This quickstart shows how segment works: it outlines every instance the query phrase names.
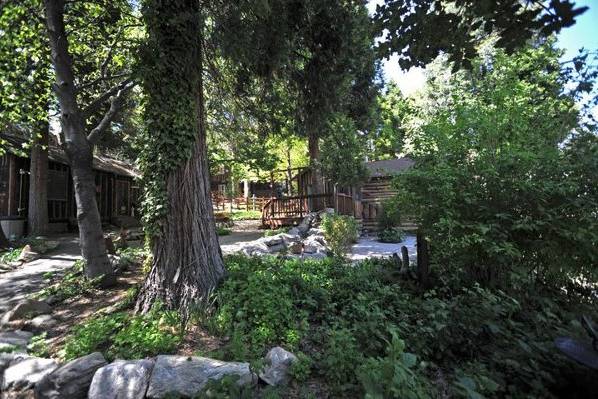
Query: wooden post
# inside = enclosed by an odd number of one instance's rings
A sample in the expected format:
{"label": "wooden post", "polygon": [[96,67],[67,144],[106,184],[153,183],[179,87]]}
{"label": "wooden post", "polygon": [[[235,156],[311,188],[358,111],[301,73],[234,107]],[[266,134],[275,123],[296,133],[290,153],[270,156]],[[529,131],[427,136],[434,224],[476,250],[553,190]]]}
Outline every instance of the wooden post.
{"label": "wooden post", "polygon": [[11,154],[9,157],[9,164],[8,187],[8,211],[7,215],[10,216],[16,215],[18,206],[16,197],[17,183],[17,177],[16,156]]}
{"label": "wooden post", "polygon": [[409,268],[410,264],[409,256],[407,247],[406,246],[402,246],[401,248],[402,266],[406,271]]}
{"label": "wooden post", "polygon": [[417,264],[418,266],[417,271],[418,279],[420,283],[424,288],[428,286],[429,268],[429,252],[428,243],[421,232],[417,232]]}

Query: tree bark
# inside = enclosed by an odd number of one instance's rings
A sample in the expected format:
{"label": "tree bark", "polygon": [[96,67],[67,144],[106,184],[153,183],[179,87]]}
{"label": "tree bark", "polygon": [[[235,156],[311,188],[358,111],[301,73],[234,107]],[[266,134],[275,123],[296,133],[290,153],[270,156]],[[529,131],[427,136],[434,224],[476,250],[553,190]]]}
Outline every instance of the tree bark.
{"label": "tree bark", "polygon": [[32,236],[45,234],[48,230],[48,198],[47,194],[48,190],[48,161],[49,125],[48,121],[39,122],[39,130],[33,139],[30,161],[30,178],[28,208],[28,234]]}
{"label": "tree bark", "polygon": [[0,226],[0,249],[5,249],[9,248],[10,244],[4,233],[3,229]]}
{"label": "tree bark", "polygon": [[[310,134],[308,137],[308,147],[310,164],[311,174],[311,194],[317,195],[320,194],[324,194],[325,189],[324,188],[323,179],[321,171],[320,162],[319,138],[314,134]],[[324,208],[324,201],[320,198],[312,199],[311,211],[320,210]]]}
{"label": "tree bark", "polygon": [[[181,106],[188,107],[188,103],[179,94],[186,92],[195,100],[194,109],[188,109],[197,124],[197,133],[190,158],[166,175],[166,214],[159,226],[159,231],[152,241],[153,264],[148,276],[140,292],[136,306],[136,311],[147,312],[158,300],[168,308],[178,310],[186,321],[193,304],[205,300],[224,275],[225,270],[217,235],[210,192],[209,169],[208,165],[202,76],[201,29],[199,21],[201,9],[196,0],[180,0],[169,5],[158,1],[152,3],[161,19],[148,24],[148,34],[161,38],[164,33],[173,34],[167,24],[170,19],[184,20],[186,25],[184,29],[192,42],[185,49],[169,40],[159,40],[159,48],[152,49],[171,58],[199,64],[187,69],[188,76],[177,76],[177,90],[171,91],[165,90],[159,85],[150,87],[158,92],[148,94],[149,102],[161,103],[182,101]],[[173,66],[166,60],[159,73],[169,75],[168,68]],[[196,58],[179,56],[181,52],[189,53],[196,50]],[[172,152],[178,150],[176,140],[170,144]],[[173,76],[162,76],[166,81]],[[151,77],[159,80],[160,75]],[[168,98],[169,94],[177,98]]]}
{"label": "tree bark", "polygon": [[56,82],[54,87],[60,106],[62,131],[65,138],[64,149],[68,158],[73,179],[77,209],[77,218],[81,250],[86,263],[86,275],[90,278],[96,278],[102,276],[102,285],[107,286],[114,284],[116,279],[107,255],[100,217],[95,197],[95,175],[92,168],[93,152],[93,146],[87,139],[85,125],[76,97],[75,82],[72,65],[64,23],[64,0],[45,0],[46,19],[51,50],[51,56],[56,76]]}

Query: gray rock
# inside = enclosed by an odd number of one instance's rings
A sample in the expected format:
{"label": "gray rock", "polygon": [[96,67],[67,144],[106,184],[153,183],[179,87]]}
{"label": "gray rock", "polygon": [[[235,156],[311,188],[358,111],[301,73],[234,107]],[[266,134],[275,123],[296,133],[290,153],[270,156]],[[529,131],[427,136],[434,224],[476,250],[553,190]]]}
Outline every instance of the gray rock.
{"label": "gray rock", "polygon": [[147,388],[154,365],[154,361],[149,359],[128,361],[122,360],[117,360],[112,363],[98,369],[94,375],[89,390],[88,399],[141,399],[145,397]]}
{"label": "gray rock", "polygon": [[16,353],[0,353],[0,392],[3,385],[3,379],[4,371],[11,366],[16,364],[21,361],[30,357],[30,356],[24,353]]}
{"label": "gray rock", "polygon": [[86,398],[93,377],[96,371],[107,363],[101,353],[96,352],[86,356],[76,359],[58,368],[51,373],[46,375],[35,387],[35,395],[36,399],[58,399],[63,398],[82,399]]}
{"label": "gray rock", "polygon": [[248,385],[256,382],[256,376],[250,371],[249,363],[225,362],[208,358],[161,355],[157,357],[147,393],[147,398],[163,398],[168,396],[181,397],[193,397],[199,394],[209,380],[218,380],[228,375],[238,375],[237,385]]}
{"label": "gray rock", "polygon": [[318,240],[316,236],[311,236],[309,237],[303,241],[304,249],[304,253],[312,254],[317,253],[326,253],[327,250],[325,246]]}
{"label": "gray rock", "polygon": [[294,236],[299,236],[300,234],[300,232],[298,228],[296,227],[292,227],[294,228],[289,229],[287,233],[285,234],[289,235]]}
{"label": "gray rock", "polygon": [[254,241],[255,242],[250,242],[245,245],[241,248],[240,252],[247,256],[258,256],[268,254],[270,253],[269,247],[263,243]]}
{"label": "gray rock", "polygon": [[15,363],[6,369],[5,368],[2,389],[5,390],[12,388],[27,388],[32,387],[48,374],[55,370],[58,366],[55,360],[31,357]]}
{"label": "gray rock", "polygon": [[298,360],[296,356],[280,347],[273,347],[268,353],[265,358],[268,365],[260,372],[259,377],[265,382],[270,385],[275,386],[287,384],[289,380],[288,370],[292,363],[296,362]]}
{"label": "gray rock", "polygon": [[9,311],[5,313],[1,320],[1,324],[7,324],[12,321],[26,318],[30,318],[42,314],[47,314],[52,312],[51,307],[45,302],[33,299],[28,299],[19,303]]}
{"label": "gray rock", "polygon": [[269,247],[276,246],[284,243],[283,239],[280,234],[276,235],[267,237],[264,237],[258,240],[260,242],[268,246]]}
{"label": "gray rock", "polygon": [[46,314],[41,315],[37,316],[32,319],[28,323],[33,329],[43,331],[49,330],[55,326],[58,323],[57,320],[52,317],[52,315]]}
{"label": "gray rock", "polygon": [[272,246],[269,247],[269,252],[271,253],[275,253],[280,252],[287,249],[286,245],[283,243],[280,244]]}
{"label": "gray rock", "polygon": [[33,335],[31,332],[24,331],[18,330],[13,331],[0,332],[0,349],[4,347],[9,347],[26,348],[30,341]]}
{"label": "gray rock", "polygon": [[300,241],[300,238],[298,234],[294,234],[282,233],[279,235],[287,246],[293,243]]}
{"label": "gray rock", "polygon": [[40,253],[37,252],[32,249],[32,247],[28,244],[23,247],[23,248],[18,258],[17,257],[17,262],[21,262],[23,263],[30,262],[37,259],[41,257]]}

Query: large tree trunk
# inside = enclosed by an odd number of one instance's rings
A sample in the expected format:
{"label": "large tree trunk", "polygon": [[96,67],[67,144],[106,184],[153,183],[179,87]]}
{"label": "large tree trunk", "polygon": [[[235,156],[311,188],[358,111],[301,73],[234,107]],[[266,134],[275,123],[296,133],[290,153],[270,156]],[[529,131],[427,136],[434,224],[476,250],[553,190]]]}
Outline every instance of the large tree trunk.
{"label": "large tree trunk", "polygon": [[[175,135],[180,132],[170,132],[169,118],[193,116],[188,122],[193,124],[197,135],[189,158],[167,172],[165,184],[166,196],[166,214],[159,223],[158,231],[152,241],[153,262],[152,267],[138,298],[136,311],[147,312],[158,300],[168,308],[180,310],[183,320],[187,319],[192,305],[206,298],[224,275],[225,271],[216,230],[210,193],[209,172],[207,156],[203,90],[201,74],[202,68],[200,8],[197,0],[179,0],[166,3],[159,1],[149,1],[148,32],[150,42],[155,43],[154,53],[160,54],[159,65],[150,67],[145,85],[148,97],[147,113],[162,119],[156,127],[165,131],[151,133],[161,136]],[[181,150],[175,137],[161,144],[164,150],[174,152]],[[164,103],[174,106],[171,116],[162,112]],[[169,80],[169,88],[165,90],[160,82]],[[169,20],[176,20],[178,24],[174,29]],[[172,36],[180,41],[165,40]]]}
{"label": "large tree trunk", "polygon": [[77,217],[82,255],[86,262],[86,275],[91,278],[102,277],[103,286],[114,284],[116,279],[107,255],[98,208],[95,197],[95,176],[92,168],[93,152],[93,147],[87,139],[85,125],[80,108],[77,102],[72,65],[64,23],[64,0],[45,0],[46,18],[51,49],[51,54],[56,76],[56,82],[54,86],[60,105],[62,130],[65,138],[64,148],[68,158],[72,173],[77,207]]}
{"label": "large tree trunk", "polygon": [[47,195],[48,185],[48,162],[49,124],[47,120],[39,123],[39,132],[35,132],[31,149],[30,168],[30,177],[28,207],[28,234],[33,236],[46,234],[48,230],[48,199]]}

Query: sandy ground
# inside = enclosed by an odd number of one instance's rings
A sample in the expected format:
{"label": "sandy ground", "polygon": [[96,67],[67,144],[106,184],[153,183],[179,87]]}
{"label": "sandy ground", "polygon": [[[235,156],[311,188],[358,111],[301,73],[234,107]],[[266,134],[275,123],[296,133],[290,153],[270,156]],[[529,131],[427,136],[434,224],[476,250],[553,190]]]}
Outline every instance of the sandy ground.
{"label": "sandy ground", "polygon": [[238,251],[243,243],[256,240],[264,236],[265,230],[261,229],[260,230],[261,220],[244,220],[240,221],[235,221],[234,225],[231,229],[231,234],[224,236],[220,236],[219,240],[223,254],[230,254]]}
{"label": "sandy ground", "polygon": [[416,237],[412,235],[407,235],[403,241],[399,243],[382,243],[377,241],[376,237],[372,237],[368,236],[360,238],[356,244],[352,248],[350,259],[354,261],[361,261],[368,258],[385,258],[390,257],[395,253],[401,256],[401,247],[406,246],[409,253],[410,262],[412,263],[416,261]]}

